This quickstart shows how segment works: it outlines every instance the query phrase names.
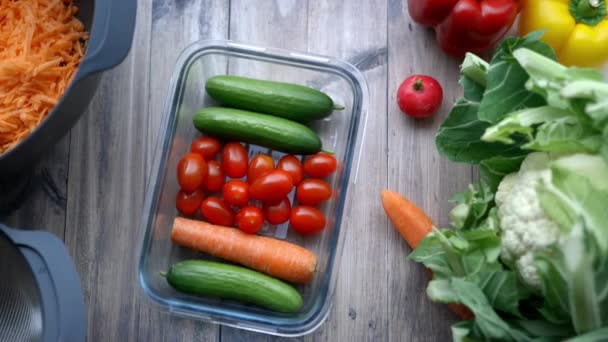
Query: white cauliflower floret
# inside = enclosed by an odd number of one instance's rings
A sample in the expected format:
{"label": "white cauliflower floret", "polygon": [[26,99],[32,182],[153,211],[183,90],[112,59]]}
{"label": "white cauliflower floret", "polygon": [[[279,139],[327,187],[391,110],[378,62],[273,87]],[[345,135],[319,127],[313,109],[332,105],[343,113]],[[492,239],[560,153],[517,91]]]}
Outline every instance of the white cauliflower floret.
{"label": "white cauliflower floret", "polygon": [[539,288],[541,282],[534,261],[534,254],[558,241],[561,233],[559,226],[546,215],[542,208],[538,198],[537,187],[540,182],[551,182],[551,172],[548,165],[550,160],[545,153],[533,153],[528,156],[522,165],[519,172],[506,176],[499,186],[495,199],[497,205],[499,218],[502,231],[502,241],[501,258],[507,263],[515,266],[524,282],[534,288]]}

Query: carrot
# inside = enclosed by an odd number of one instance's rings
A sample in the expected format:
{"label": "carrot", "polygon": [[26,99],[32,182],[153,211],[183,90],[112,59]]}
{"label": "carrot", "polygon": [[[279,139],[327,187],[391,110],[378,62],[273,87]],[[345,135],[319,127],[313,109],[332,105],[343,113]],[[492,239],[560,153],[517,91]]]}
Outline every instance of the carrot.
{"label": "carrot", "polygon": [[[415,249],[419,244],[433,229],[434,225],[431,219],[420,209],[414,204],[399,194],[385,189],[382,193],[382,201],[385,212],[399,233],[412,249]],[[449,303],[448,308],[463,320],[469,320],[474,318],[474,314],[464,305],[456,303]],[[432,279],[434,274],[429,270]]]}
{"label": "carrot", "polygon": [[411,202],[399,194],[385,189],[382,193],[382,201],[384,209],[390,220],[397,230],[412,249],[415,249],[428,233],[432,232],[433,224],[430,218],[420,209]]}
{"label": "carrot", "polygon": [[73,0],[0,0],[0,154],[14,147],[37,127],[59,101],[75,74],[84,54],[84,45],[88,37],[83,25],[75,16],[78,10]]}
{"label": "carrot", "polygon": [[214,225],[202,221],[198,221],[177,217],[174,221],[171,237],[173,242],[179,245],[210,254],[223,259],[240,264],[280,279],[295,283],[307,283],[312,280],[317,266],[317,258],[315,254],[304,248],[282,240],[266,237],[247,234],[237,229]]}

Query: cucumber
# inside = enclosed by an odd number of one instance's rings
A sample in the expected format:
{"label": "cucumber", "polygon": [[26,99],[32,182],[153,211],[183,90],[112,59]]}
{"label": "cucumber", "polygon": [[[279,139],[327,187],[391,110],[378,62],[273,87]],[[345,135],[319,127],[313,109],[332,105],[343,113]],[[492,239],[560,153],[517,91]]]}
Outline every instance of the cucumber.
{"label": "cucumber", "polygon": [[292,84],[225,75],[212,77],[206,82],[206,92],[214,99],[226,106],[283,117],[291,120],[303,122],[325,118],[331,114],[334,109],[343,109],[343,107],[335,106],[333,100],[326,94],[313,88]]}
{"label": "cucumber", "polygon": [[229,299],[257,305],[274,311],[288,313],[295,313],[302,307],[303,299],[295,288],[279,280],[249,269],[238,266],[209,261],[197,260],[186,260],[173,265],[165,275],[168,282],[172,287],[181,292],[197,295],[218,297],[224,299]]}
{"label": "cucumber", "polygon": [[195,114],[193,121],[196,128],[203,133],[216,137],[231,140],[235,140],[258,145],[291,154],[313,154],[319,152],[323,146],[319,137],[314,131],[302,124],[282,118],[269,115],[234,109],[215,107],[208,107]]}

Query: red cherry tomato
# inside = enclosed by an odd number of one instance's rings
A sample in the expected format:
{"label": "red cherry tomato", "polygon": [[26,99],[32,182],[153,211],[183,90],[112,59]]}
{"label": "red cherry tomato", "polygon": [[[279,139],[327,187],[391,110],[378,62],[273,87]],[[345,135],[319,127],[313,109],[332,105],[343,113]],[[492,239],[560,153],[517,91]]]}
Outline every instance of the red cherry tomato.
{"label": "red cherry tomato", "polygon": [[247,178],[249,183],[252,184],[258,178],[266,173],[271,171],[275,169],[274,160],[270,156],[263,154],[257,154],[251,161],[248,168]]}
{"label": "red cherry tomato", "polygon": [[209,160],[214,159],[216,155],[220,152],[221,148],[221,144],[217,139],[210,137],[201,137],[194,140],[191,145],[191,152],[197,153],[201,155],[205,160]]}
{"label": "red cherry tomato", "polygon": [[184,215],[189,216],[194,214],[198,210],[202,203],[204,198],[204,193],[200,188],[191,193],[187,193],[182,190],[179,191],[176,197],[176,207],[178,211]]}
{"label": "red cherry tomato", "polygon": [[222,188],[222,195],[224,199],[228,204],[237,206],[241,207],[247,205],[249,201],[249,185],[247,182],[240,180],[229,180]]}
{"label": "red cherry tomato", "polygon": [[400,86],[397,93],[397,101],[401,111],[410,116],[416,118],[424,118],[432,116],[438,110],[441,105],[443,96],[443,91],[441,86],[436,80],[431,77],[422,75],[414,75],[407,78]]}
{"label": "red cherry tomato", "polygon": [[282,224],[286,222],[290,219],[291,209],[291,205],[290,201],[286,196],[284,198],[278,201],[264,203],[263,208],[264,217],[269,223],[273,225],[277,225]]}
{"label": "red cherry tomato", "polygon": [[250,196],[255,199],[265,201],[275,201],[281,199],[289,194],[293,188],[293,182],[289,173],[279,170],[274,170],[261,176],[254,181],[250,188]]}
{"label": "red cherry tomato", "polygon": [[315,206],[320,204],[326,201],[331,198],[332,193],[332,189],[330,185],[326,182],[322,180],[316,179],[306,179],[299,184],[297,188],[296,197],[299,203],[299,204],[306,205]]}
{"label": "red cherry tomato", "polygon": [[247,151],[240,143],[236,142],[232,142],[225,145],[222,153],[221,162],[224,173],[228,176],[232,178],[240,178],[244,177],[247,173],[248,165],[248,155]]}
{"label": "red cherry tomato", "polygon": [[201,155],[194,153],[187,153],[179,160],[177,167],[177,176],[178,182],[182,190],[189,193],[192,192],[201,187],[207,175],[208,170],[206,162]]}
{"label": "red cherry tomato", "polygon": [[292,177],[294,185],[298,185],[302,180],[304,176],[304,173],[302,164],[298,158],[292,155],[286,155],[279,160],[277,167],[277,169],[285,171],[289,173]]}
{"label": "red cherry tomato", "polygon": [[206,190],[213,192],[221,190],[222,187],[225,181],[225,176],[222,170],[220,165],[217,161],[213,160],[207,161],[208,172],[203,185]]}
{"label": "red cherry tomato", "polygon": [[262,227],[264,222],[264,217],[262,211],[258,208],[254,206],[248,206],[241,209],[238,213],[236,217],[236,222],[239,229],[246,233],[250,234],[254,234],[258,232]]}
{"label": "red cherry tomato", "polygon": [[337,167],[337,162],[335,157],[329,154],[323,153],[319,153],[315,155],[308,158],[304,163],[303,167],[305,174],[312,178],[324,178],[334,173]]}
{"label": "red cherry tomato", "polygon": [[325,228],[326,224],[326,219],[323,213],[317,209],[309,206],[299,206],[292,209],[290,220],[291,225],[294,230],[301,234],[307,235],[311,234],[315,234],[321,232]]}
{"label": "red cherry tomato", "polygon": [[228,227],[233,226],[235,218],[235,214],[231,207],[227,203],[220,199],[216,197],[209,197],[203,201],[201,205],[201,211],[204,218],[210,223],[214,224]]}

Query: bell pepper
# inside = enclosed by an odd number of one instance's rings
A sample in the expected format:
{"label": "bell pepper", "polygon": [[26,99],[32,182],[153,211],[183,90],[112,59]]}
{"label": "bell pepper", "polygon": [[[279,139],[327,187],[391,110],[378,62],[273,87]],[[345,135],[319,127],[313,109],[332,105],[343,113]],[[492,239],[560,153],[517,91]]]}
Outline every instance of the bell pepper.
{"label": "bell pepper", "polygon": [[493,48],[504,36],[513,24],[518,11],[518,5],[516,0],[408,0],[409,14],[416,23],[435,28],[438,44],[445,53],[461,58],[467,52],[472,52],[476,54],[480,54]]}
{"label": "bell pepper", "polygon": [[553,47],[556,52],[561,63],[570,66],[598,66],[608,61],[608,18],[606,8],[606,0],[523,0],[519,25],[519,31],[521,35],[537,30],[546,30],[543,40]]}

